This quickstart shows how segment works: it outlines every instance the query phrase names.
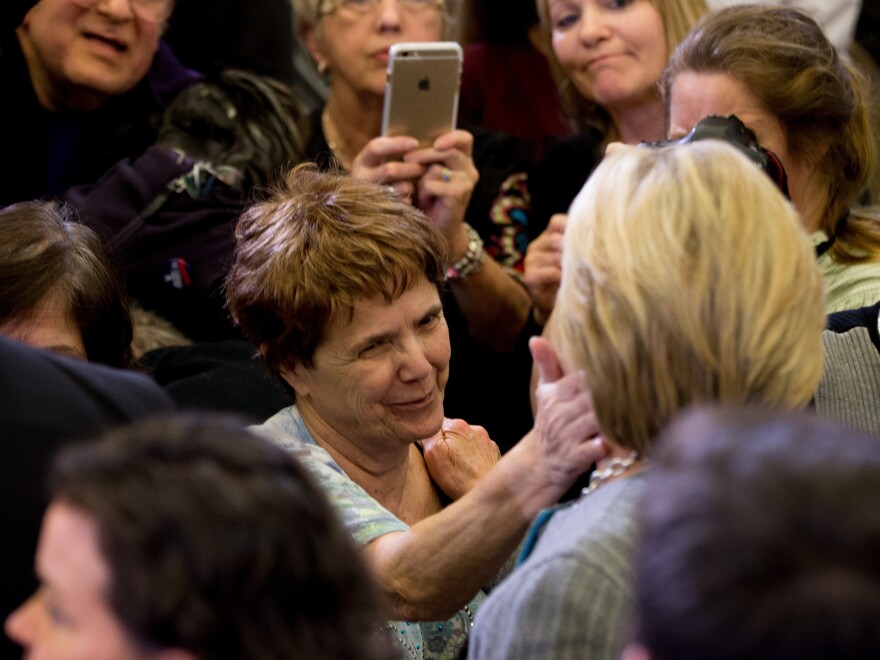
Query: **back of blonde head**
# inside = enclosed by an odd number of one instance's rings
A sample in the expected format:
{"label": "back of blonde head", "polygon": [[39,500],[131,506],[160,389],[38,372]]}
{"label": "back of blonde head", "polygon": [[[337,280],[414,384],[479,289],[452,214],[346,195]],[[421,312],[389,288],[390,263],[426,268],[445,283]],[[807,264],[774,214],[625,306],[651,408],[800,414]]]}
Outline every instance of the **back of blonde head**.
{"label": "back of blonde head", "polygon": [[731,147],[720,142],[708,141],[681,147],[627,149],[606,158],[573,203],[564,239],[563,276],[549,337],[573,363],[587,373],[600,426],[606,437],[625,447],[644,451],[656,433],[683,407],[700,402],[749,403],[788,408],[804,405],[811,397],[822,371],[821,331],[824,326],[822,283],[811,243],[801,228],[795,211],[762,172]]}

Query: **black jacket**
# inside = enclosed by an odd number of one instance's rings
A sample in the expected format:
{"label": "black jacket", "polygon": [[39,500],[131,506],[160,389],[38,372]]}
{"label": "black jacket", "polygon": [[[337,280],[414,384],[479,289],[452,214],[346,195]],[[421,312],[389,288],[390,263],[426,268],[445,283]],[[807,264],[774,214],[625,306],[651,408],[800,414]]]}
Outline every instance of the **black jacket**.
{"label": "black jacket", "polygon": [[[156,384],[142,375],[53,355],[0,337],[0,519],[3,523],[3,541],[0,545],[0,615],[3,619],[37,587],[33,569],[34,555],[41,519],[46,503],[44,482],[50,460],[59,447],[67,442],[91,437],[102,431],[138,418],[172,410],[172,403]],[[15,657],[13,645],[3,636],[0,642],[0,658]]]}
{"label": "black jacket", "polygon": [[28,74],[26,62],[8,12],[4,14],[6,27],[0,35],[0,86],[4,100],[3,127],[0,131],[0,150],[6,161],[0,181],[0,206],[24,200],[58,196],[73,184],[92,183],[119,160],[138,155],[155,142],[158,123],[165,105],[183,88],[198,78],[198,74],[184,68],[166,45],[160,45],[147,76],[129,92],[110,99],[94,112],[56,113],[47,111],[39,104]]}

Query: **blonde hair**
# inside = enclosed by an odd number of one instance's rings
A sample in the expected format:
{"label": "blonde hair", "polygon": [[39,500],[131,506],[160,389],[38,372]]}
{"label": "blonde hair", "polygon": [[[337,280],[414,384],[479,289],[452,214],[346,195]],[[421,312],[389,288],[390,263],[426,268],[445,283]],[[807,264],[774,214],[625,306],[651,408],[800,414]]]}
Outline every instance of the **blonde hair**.
{"label": "blonde hair", "polygon": [[810,400],[822,371],[821,333],[825,322],[821,276],[816,266],[813,248],[795,212],[766,175],[732,147],[712,140],[681,147],[633,148],[606,157],[572,205],[564,237],[562,282],[547,337],[587,375],[600,428],[606,437],[619,445],[644,452],[657,432],[682,408],[697,403],[758,404],[787,408],[801,406]]}
{"label": "blonde hair", "polygon": [[[547,52],[551,53],[551,66],[557,78],[563,81],[561,88],[564,106],[582,131],[589,130],[597,131],[610,140],[616,139],[616,131],[613,126],[610,116],[603,107],[582,95],[573,84],[568,81],[551,45],[552,24],[550,19],[549,0],[536,0],[547,47]],[[662,20],[666,42],[666,52],[671,53],[684,38],[700,17],[708,11],[706,0],[651,0]]]}
{"label": "blonde hair", "polygon": [[332,323],[343,317],[350,318],[357,300],[380,295],[389,303],[423,279],[441,288],[445,280],[446,242],[440,233],[421,212],[386,188],[337,172],[319,172],[314,164],[308,162],[295,168],[269,199],[247,208],[236,225],[236,258],[226,282],[227,303],[231,316],[251,342],[259,346],[268,366],[274,371],[299,364],[312,367],[314,352]]}
{"label": "blonde hair", "polygon": [[870,83],[857,69],[840,58],[835,48],[812,18],[797,9],[772,6],[745,5],[732,7],[707,14],[671,56],[661,85],[668,109],[671,87],[677,75],[687,71],[699,73],[724,73],[742,82],[769,113],[779,120],[792,156],[815,165],[822,182],[829,192],[821,228],[826,234],[838,238],[828,253],[840,262],[856,262],[880,258],[880,224],[873,214],[862,211],[853,213],[848,222],[838,230],[838,221],[864,190],[876,164],[876,144],[869,111]]}

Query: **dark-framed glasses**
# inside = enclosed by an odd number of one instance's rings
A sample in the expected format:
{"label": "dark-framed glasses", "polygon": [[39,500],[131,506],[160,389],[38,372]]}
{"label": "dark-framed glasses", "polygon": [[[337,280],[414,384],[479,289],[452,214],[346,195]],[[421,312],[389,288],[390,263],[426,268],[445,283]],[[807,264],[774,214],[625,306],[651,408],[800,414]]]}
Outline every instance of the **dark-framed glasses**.
{"label": "dark-framed glasses", "polygon": [[[140,19],[147,22],[160,23],[168,19],[173,11],[174,0],[128,0],[134,14]],[[76,5],[85,9],[89,9],[105,0],[70,0]]]}

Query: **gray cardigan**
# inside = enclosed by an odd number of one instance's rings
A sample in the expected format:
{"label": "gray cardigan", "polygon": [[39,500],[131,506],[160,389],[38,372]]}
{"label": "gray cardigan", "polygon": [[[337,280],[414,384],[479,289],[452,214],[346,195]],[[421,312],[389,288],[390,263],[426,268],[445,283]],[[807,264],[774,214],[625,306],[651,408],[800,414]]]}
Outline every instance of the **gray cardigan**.
{"label": "gray cardigan", "polygon": [[473,660],[551,658],[558,660],[591,658],[617,660],[627,640],[629,620],[633,605],[632,584],[632,557],[635,544],[637,512],[645,482],[643,473],[606,483],[592,493],[560,508],[536,531],[538,538],[527,558],[489,597],[478,612],[471,635],[468,657]]}

